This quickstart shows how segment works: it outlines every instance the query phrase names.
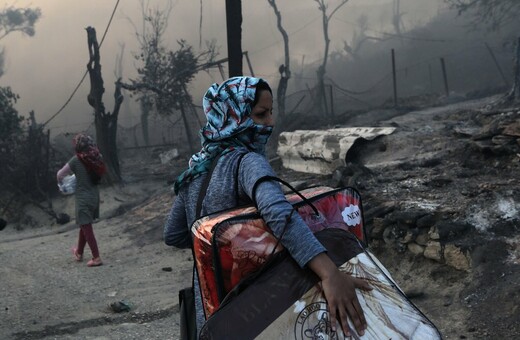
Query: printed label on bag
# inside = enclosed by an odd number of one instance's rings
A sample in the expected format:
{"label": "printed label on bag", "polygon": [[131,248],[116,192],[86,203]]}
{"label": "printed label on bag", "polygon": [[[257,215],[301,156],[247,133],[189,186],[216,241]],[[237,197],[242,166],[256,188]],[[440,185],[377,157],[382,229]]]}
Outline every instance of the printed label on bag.
{"label": "printed label on bag", "polygon": [[295,329],[295,339],[337,339],[337,334],[332,329],[329,315],[325,301],[324,302],[312,303],[306,306],[299,314],[296,320]]}
{"label": "printed label on bag", "polygon": [[361,212],[358,205],[349,205],[343,210],[341,214],[345,223],[350,226],[355,226],[361,223]]}

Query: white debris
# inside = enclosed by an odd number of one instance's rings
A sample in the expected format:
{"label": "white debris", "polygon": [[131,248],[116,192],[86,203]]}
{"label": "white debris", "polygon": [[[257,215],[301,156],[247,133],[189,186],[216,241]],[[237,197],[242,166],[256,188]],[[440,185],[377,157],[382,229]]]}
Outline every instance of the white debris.
{"label": "white debris", "polygon": [[346,154],[356,140],[362,138],[367,140],[371,140],[379,136],[392,134],[395,130],[395,127],[355,127],[351,128],[340,128],[324,130],[299,130],[291,132],[284,132],[280,134],[277,154],[281,157],[284,167],[297,171],[318,174],[330,174],[338,167],[346,165]]}

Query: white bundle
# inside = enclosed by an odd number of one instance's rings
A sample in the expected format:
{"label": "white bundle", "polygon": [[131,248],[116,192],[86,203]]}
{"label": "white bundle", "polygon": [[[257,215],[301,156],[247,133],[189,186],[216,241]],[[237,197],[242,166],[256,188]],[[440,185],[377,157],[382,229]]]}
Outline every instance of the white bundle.
{"label": "white bundle", "polygon": [[73,175],[69,175],[63,178],[62,183],[58,185],[59,189],[62,194],[69,195],[74,194],[76,187],[76,177],[73,173]]}

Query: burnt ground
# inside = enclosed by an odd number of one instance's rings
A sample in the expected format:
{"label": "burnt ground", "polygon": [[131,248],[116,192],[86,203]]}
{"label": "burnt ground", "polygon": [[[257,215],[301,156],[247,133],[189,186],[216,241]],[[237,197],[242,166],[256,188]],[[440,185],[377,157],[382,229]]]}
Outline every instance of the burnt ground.
{"label": "burnt ground", "polygon": [[[318,180],[334,187],[346,185],[355,187],[362,194],[365,219],[371,241],[370,246],[408,295],[438,327],[446,338],[519,338],[520,332],[520,196],[520,108],[485,109],[496,97],[436,107],[404,113],[395,111],[371,112],[346,119],[345,126],[393,126],[397,128],[393,134],[370,141],[357,141],[347,155],[347,166]],[[306,183],[314,183],[316,178],[301,176]],[[289,178],[296,174],[284,173]]]}
{"label": "burnt ground", "polygon": [[[353,186],[362,194],[366,228],[371,238],[370,247],[414,303],[435,323],[446,339],[515,338],[520,337],[520,226],[520,182],[519,108],[496,110],[483,109],[493,98],[484,99],[408,111],[386,110],[339,116],[333,125],[360,126],[396,126],[395,133],[374,140],[357,142],[347,156],[347,166],[321,176],[294,172],[283,168],[275,157],[272,162],[281,177],[302,187],[312,185]],[[34,207],[25,207],[27,217],[21,225],[8,224],[0,235],[0,339],[175,339],[179,337],[177,291],[190,283],[191,255],[189,251],[171,249],[162,243],[162,227],[173,198],[168,182],[186,165],[186,159],[176,159],[173,164],[161,165],[150,153],[123,158],[124,187],[102,188],[102,217],[94,226],[105,266],[91,269],[71,259],[69,248],[75,242],[77,231],[73,221],[61,226]],[[70,197],[55,197],[54,209],[74,215]],[[119,301],[129,302],[130,312],[117,314],[109,305]]]}
{"label": "burnt ground", "polygon": [[[448,263],[465,271],[465,276],[460,273],[451,273],[444,268],[433,269],[429,276],[435,282],[442,278],[448,295],[444,294],[441,286],[440,296],[444,308],[437,311],[449,317],[452,304],[468,312],[468,318],[464,328],[459,330],[461,336],[500,338],[514,338],[520,336],[520,311],[518,307],[520,298],[520,109],[514,108],[487,110],[483,108],[481,100],[444,108],[433,108],[387,120],[383,124],[396,126],[398,130],[396,134],[384,138],[382,142],[387,146],[385,151],[359,159],[368,166],[375,165],[373,174],[357,181],[358,187],[365,192],[367,212],[371,212],[366,217],[369,225],[376,217],[384,217],[382,223],[392,230],[394,237],[390,241],[384,237],[382,250],[390,248],[400,253],[404,234],[429,227],[439,234],[438,240],[443,250],[439,263]],[[468,258],[467,266],[448,260],[446,251],[449,245],[456,247]],[[385,206],[389,202],[395,202],[395,210],[378,216],[377,207]],[[449,292],[451,286],[463,283],[465,287],[455,294]],[[390,266],[400,266],[397,262]],[[382,153],[389,156],[380,157]]]}

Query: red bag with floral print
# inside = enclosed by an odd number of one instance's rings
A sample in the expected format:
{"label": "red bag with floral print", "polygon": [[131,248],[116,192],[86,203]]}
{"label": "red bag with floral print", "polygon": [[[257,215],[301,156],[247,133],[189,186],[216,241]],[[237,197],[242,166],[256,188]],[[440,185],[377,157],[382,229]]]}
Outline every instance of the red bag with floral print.
{"label": "red bag with floral print", "polygon": [[[193,246],[196,268],[202,295],[206,319],[214,313],[224,298],[242,279],[259,270],[271,256],[283,250],[283,247],[260,216],[255,207],[252,206],[209,215],[196,220],[192,226]],[[361,197],[355,189],[349,187],[337,189],[326,187],[314,187],[286,196],[298,213],[314,233],[327,228],[341,229],[352,232],[361,242],[366,244]],[[274,178],[269,178],[277,180],[287,185],[284,181]]]}

